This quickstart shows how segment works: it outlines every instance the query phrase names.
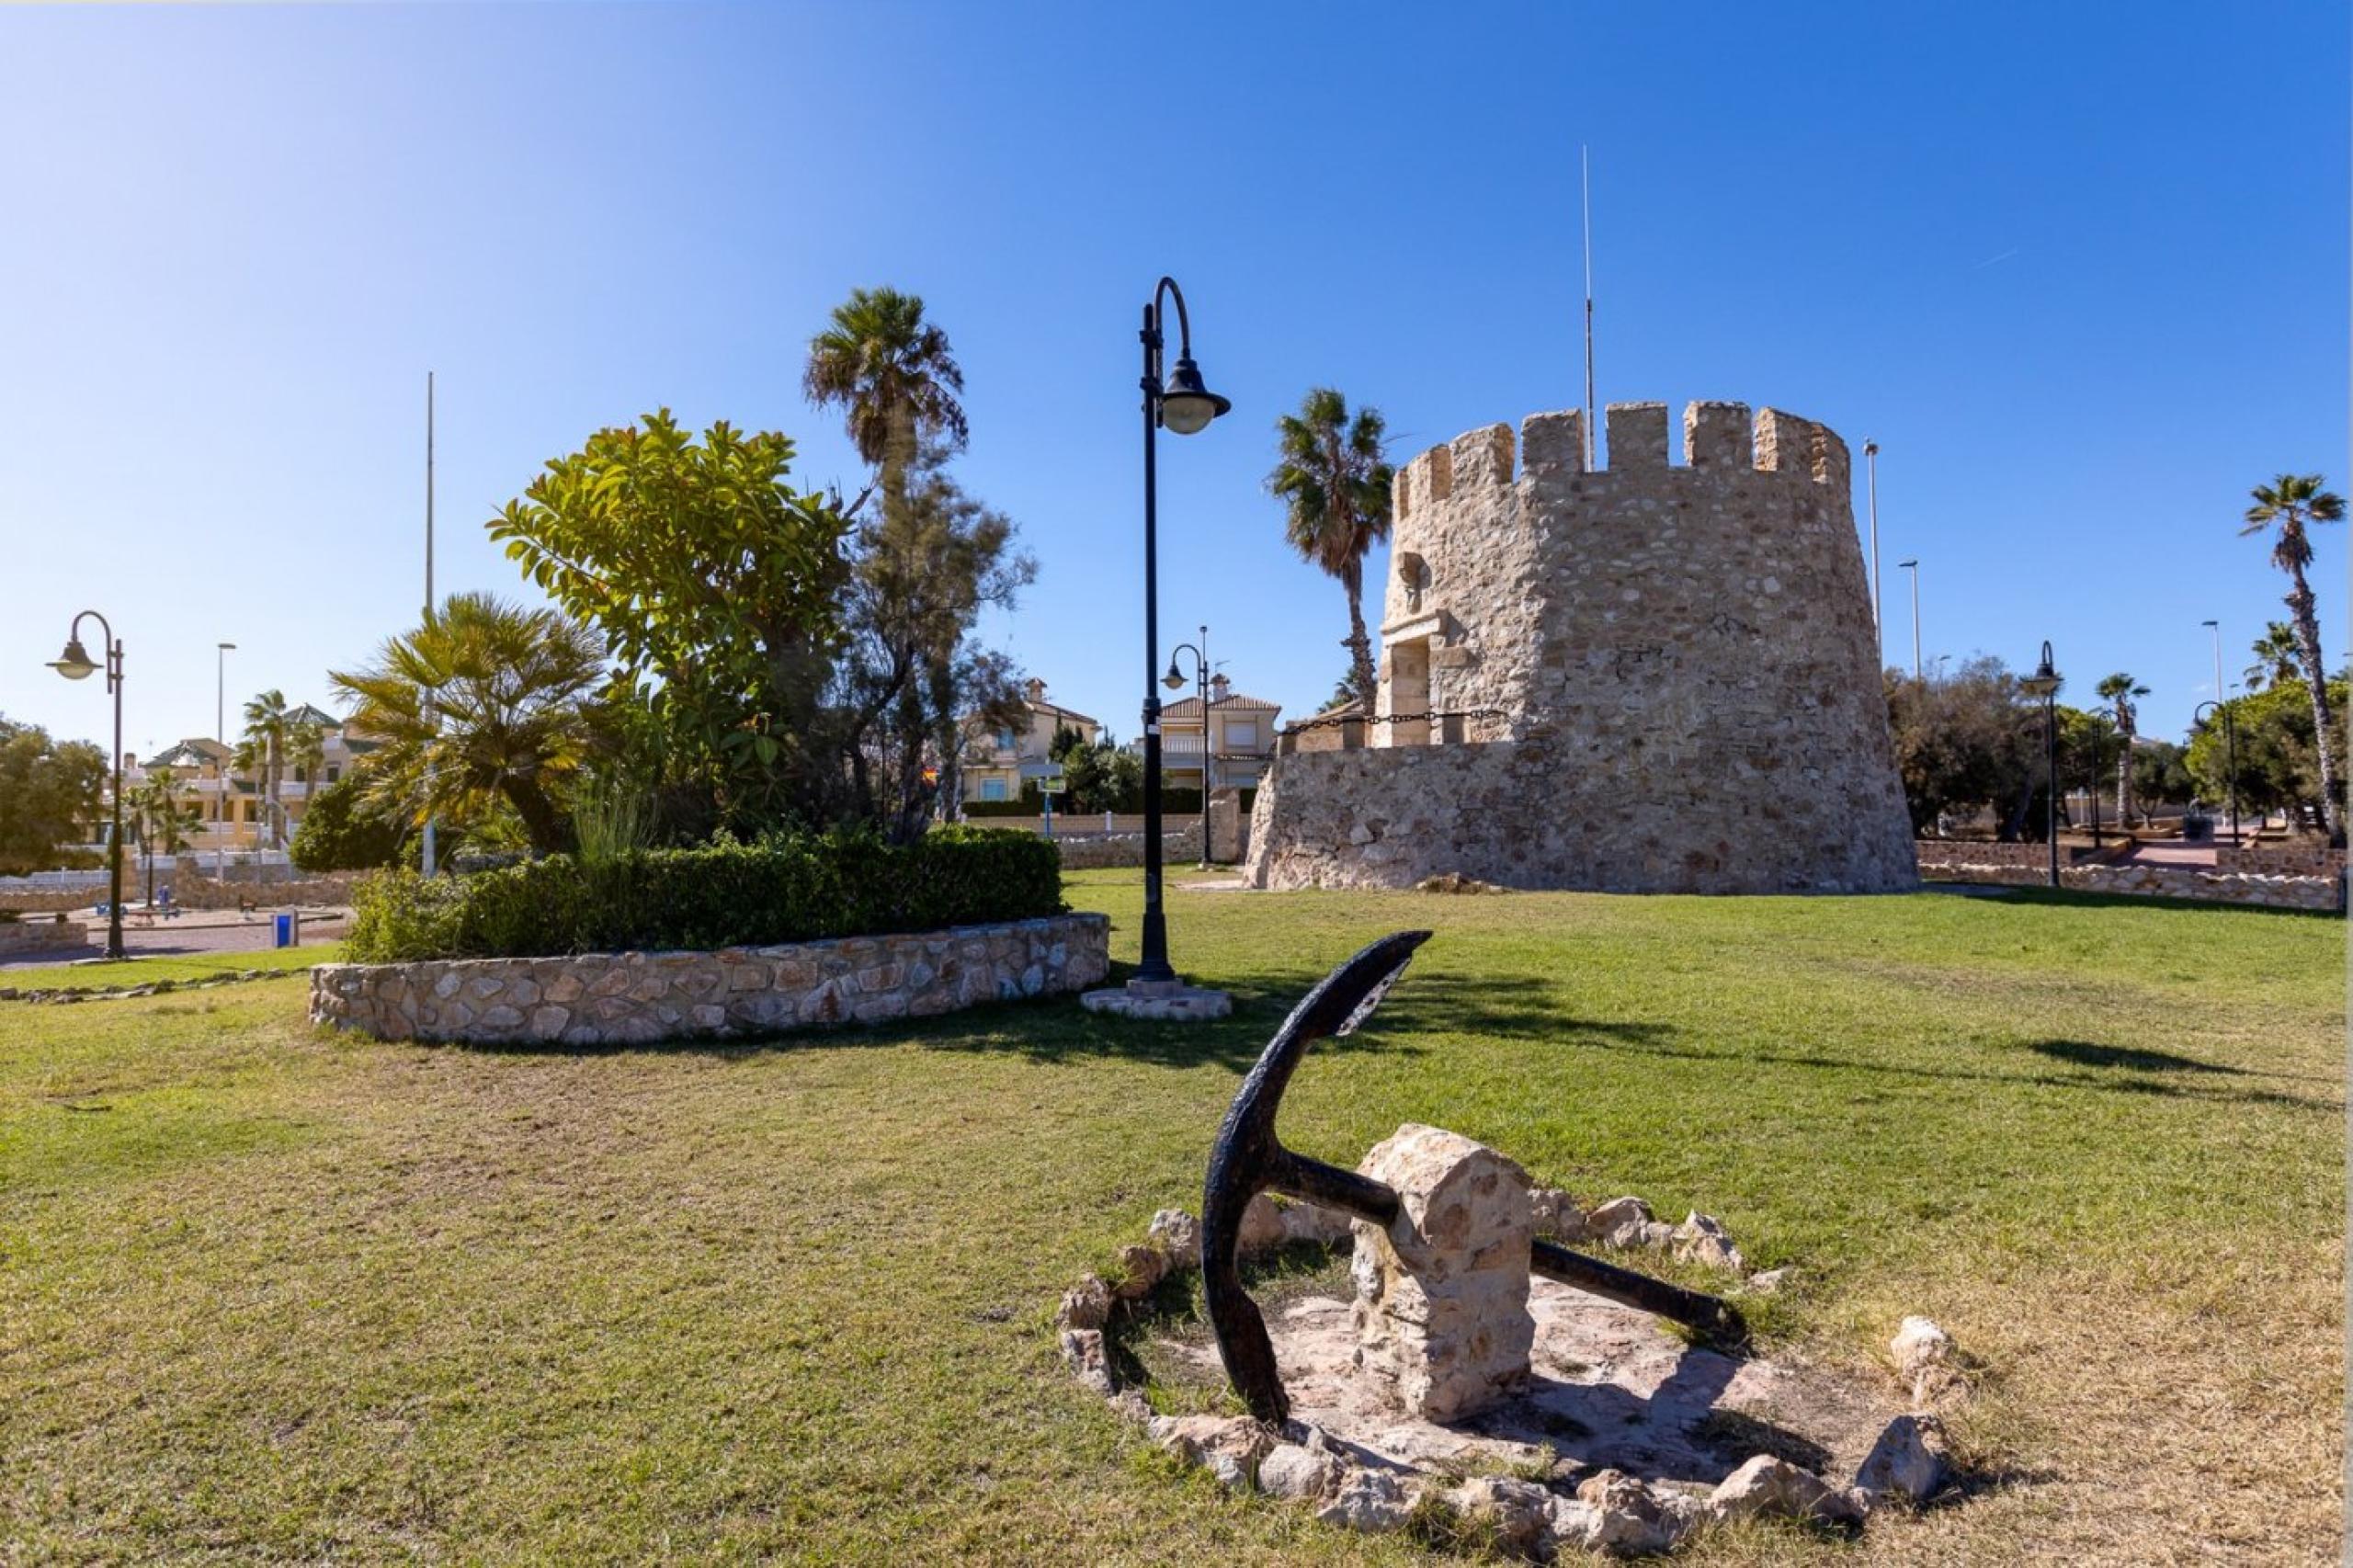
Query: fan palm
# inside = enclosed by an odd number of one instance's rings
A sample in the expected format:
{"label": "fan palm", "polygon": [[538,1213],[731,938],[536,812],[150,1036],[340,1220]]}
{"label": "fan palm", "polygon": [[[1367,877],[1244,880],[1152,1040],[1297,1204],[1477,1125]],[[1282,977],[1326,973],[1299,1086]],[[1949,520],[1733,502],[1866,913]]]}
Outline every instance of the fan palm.
{"label": "fan palm", "polygon": [[1266,481],[1268,491],[1287,504],[1287,539],[1303,558],[1340,581],[1347,599],[1350,631],[1343,642],[1350,657],[1349,682],[1358,693],[1372,693],[1376,677],[1362,608],[1364,559],[1373,544],[1389,537],[1393,469],[1385,460],[1385,421],[1377,408],[1362,407],[1351,416],[1344,395],[1336,389],[1318,387],[1305,394],[1299,412],[1278,420],[1279,460]]}
{"label": "fan palm", "polygon": [[337,689],[356,702],[349,723],[385,743],[370,762],[369,800],[420,823],[429,814],[462,823],[484,818],[501,801],[514,807],[537,854],[564,849],[570,834],[560,801],[581,761],[593,717],[594,691],[605,681],[604,645],[597,633],[550,609],[525,610],[485,594],[453,594],[415,630],[381,643],[370,666],[330,676]]}
{"label": "fan palm", "polygon": [[950,450],[963,447],[969,432],[958,394],[963,390],[963,375],[943,330],[925,320],[923,299],[888,287],[856,290],[831,312],[831,326],[813,337],[803,380],[804,394],[818,407],[839,405],[846,411],[846,429],[862,459],[884,474],[888,494],[911,461],[919,440],[938,440]]}
{"label": "fan palm", "polygon": [[2149,694],[2149,688],[2123,671],[2104,677],[2097,687],[2097,694],[2110,703],[2121,747],[2117,764],[2116,794],[2119,826],[2131,825],[2131,788],[2133,742],[2137,732],[2137,710],[2134,699]]}
{"label": "fan palm", "polygon": [[2267,684],[2275,687],[2301,678],[2300,654],[2295,630],[2284,621],[2268,622],[2266,634],[2250,646],[2257,661],[2245,671],[2245,685],[2250,693],[2261,691]]}
{"label": "fan palm", "polygon": [[258,694],[244,705],[244,729],[233,760],[238,768],[250,772],[257,770],[262,774],[263,796],[272,847],[282,847],[279,813],[279,785],[287,755],[287,743],[296,722],[282,691],[272,689]]}
{"label": "fan palm", "polygon": [[2270,484],[2255,487],[2241,533],[2272,535],[2271,562],[2289,574],[2292,584],[2286,598],[2313,716],[2323,824],[2333,839],[2344,830],[2337,789],[2336,742],[2320,644],[2315,598],[2305,574],[2314,555],[2307,530],[2314,524],[2343,522],[2346,514],[2344,498],[2323,488],[2322,475],[2279,474]]}

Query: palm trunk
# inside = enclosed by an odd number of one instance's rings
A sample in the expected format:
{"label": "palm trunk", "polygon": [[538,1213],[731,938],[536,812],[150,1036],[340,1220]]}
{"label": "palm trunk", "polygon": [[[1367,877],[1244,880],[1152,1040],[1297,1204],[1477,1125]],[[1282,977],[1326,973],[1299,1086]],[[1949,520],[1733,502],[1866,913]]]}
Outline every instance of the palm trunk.
{"label": "palm trunk", "polygon": [[2118,825],[2120,831],[2131,828],[2131,773],[2134,731],[2132,721],[2123,712],[2120,703],[2119,730],[2121,744],[2117,768],[2116,792]]}
{"label": "palm trunk", "polygon": [[1361,612],[1362,572],[1360,560],[1351,562],[1342,578],[1348,603],[1350,631],[1346,645],[1350,652],[1352,675],[1360,698],[1370,710],[1377,678],[1370,648],[1370,636]]}
{"label": "palm trunk", "polygon": [[2320,807],[2324,828],[2334,841],[2343,831],[2337,785],[2338,776],[2332,718],[2322,657],[2314,597],[2301,565],[2291,568],[2292,588],[2286,600],[2293,620],[2313,717],[2321,799]]}
{"label": "palm trunk", "polygon": [[510,778],[503,782],[500,790],[520,816],[535,854],[545,856],[563,852],[568,846],[562,816],[536,780],[526,778]]}

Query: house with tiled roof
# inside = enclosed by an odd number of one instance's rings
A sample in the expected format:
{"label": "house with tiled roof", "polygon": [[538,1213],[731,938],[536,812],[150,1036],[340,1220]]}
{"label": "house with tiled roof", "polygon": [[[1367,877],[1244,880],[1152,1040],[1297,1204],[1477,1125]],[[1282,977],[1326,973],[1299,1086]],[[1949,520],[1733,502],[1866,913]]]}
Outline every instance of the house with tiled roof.
{"label": "house with tiled roof", "polygon": [[1211,677],[1207,701],[1198,695],[1164,706],[1161,716],[1163,769],[1167,787],[1201,790],[1205,776],[1210,788],[1255,789],[1272,756],[1280,704],[1232,690],[1228,677],[1221,674]]}
{"label": "house with tiled roof", "polygon": [[[153,771],[169,769],[176,795],[198,824],[188,843],[198,851],[267,848],[273,836],[263,768],[238,766],[235,746],[213,737],[188,737],[144,758],[127,753],[123,760],[126,788],[145,783]],[[324,740],[317,767],[289,760],[279,781],[278,802],[285,835],[290,840],[312,795],[339,779],[381,742],[349,731],[342,717],[305,703],[290,713],[292,723],[316,725]]]}
{"label": "house with tiled roof", "polygon": [[969,718],[963,725],[964,749],[959,760],[962,799],[968,801],[1006,801],[1020,800],[1025,783],[1056,770],[1050,753],[1055,734],[1065,728],[1075,732],[1090,745],[1097,740],[1102,727],[1097,720],[1048,700],[1046,683],[1034,677],[1026,684],[1021,718],[1003,725]]}

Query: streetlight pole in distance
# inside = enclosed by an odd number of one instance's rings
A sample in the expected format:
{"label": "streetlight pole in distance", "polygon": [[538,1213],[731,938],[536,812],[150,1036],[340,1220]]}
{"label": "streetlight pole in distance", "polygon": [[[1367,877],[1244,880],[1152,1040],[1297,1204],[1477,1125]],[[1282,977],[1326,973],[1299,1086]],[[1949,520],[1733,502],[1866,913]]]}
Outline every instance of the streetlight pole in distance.
{"label": "streetlight pole in distance", "polygon": [[[227,641],[216,643],[216,741],[226,747],[225,722],[225,652],[236,650],[237,645]],[[224,765],[221,769],[221,790],[216,799],[214,829],[219,836],[216,842],[216,879],[225,880],[225,816],[227,769]]]}
{"label": "streetlight pole in distance", "polygon": [[1172,652],[1168,668],[1162,683],[1170,691],[1181,690],[1185,683],[1177,655],[1189,652],[1195,656],[1197,685],[1202,708],[1202,735],[1200,820],[1201,851],[1199,869],[1210,869],[1210,814],[1209,804],[1211,749],[1210,667],[1206,653],[1207,627],[1201,626],[1199,644],[1179,644]]}
{"label": "streetlight pole in distance", "polygon": [[[49,665],[66,678],[80,681],[103,667],[107,679],[107,687],[113,699],[113,732],[111,838],[108,847],[109,880],[108,928],[105,958],[117,960],[127,957],[122,939],[121,905],[123,769],[122,761],[122,683],[123,648],[105,617],[96,610],[84,610],[73,619],[64,651]],[[102,631],[103,665],[92,660],[78,637],[79,629],[84,619],[97,619]]]}
{"label": "streetlight pole in distance", "polygon": [[[426,438],[425,553],[425,617],[428,623],[434,610],[434,373],[428,369]],[[422,874],[429,878],[437,873],[437,823],[428,811],[423,828],[420,862]],[[435,722],[435,694],[429,687],[423,695],[423,710],[429,725]]]}
{"label": "streetlight pole in distance", "polygon": [[2226,694],[2223,683],[2222,650],[2218,620],[2210,619],[2200,623],[2211,631],[2214,669],[2214,685],[2215,699],[2218,703],[2225,699]]}
{"label": "streetlight pole in distance", "polygon": [[2056,764],[2055,730],[2055,694],[2063,680],[2054,667],[2052,644],[2046,640],[2041,646],[2040,662],[2033,674],[2020,680],[2020,688],[2029,696],[2041,698],[2045,710],[2046,770],[2046,817],[2049,886],[2055,890],[2061,886],[2057,835],[2057,820],[2060,787]]}
{"label": "streetlight pole in distance", "polygon": [[1918,576],[1919,561],[1915,558],[1899,562],[1899,569],[1911,573],[1910,580],[1913,642],[1913,673],[1915,683],[1921,682],[1922,673]]}
{"label": "streetlight pole in distance", "polygon": [[[1188,315],[1182,292],[1173,278],[1163,276],[1143,309],[1140,340],[1142,346],[1144,637],[1146,647],[1144,696],[1142,711],[1144,772],[1144,901],[1139,964],[1126,989],[1086,992],[1081,1000],[1089,1010],[1162,1017],[1199,1018],[1221,1017],[1231,1011],[1231,999],[1225,993],[1185,987],[1169,962],[1163,892],[1162,794],[1163,767],[1156,597],[1156,435],[1162,426],[1177,436],[1196,435],[1231,409],[1231,401],[1208,390],[1190,351]],[[1179,329],[1179,353],[1174,367],[1164,375],[1164,299],[1175,303]]]}
{"label": "streetlight pole in distance", "polygon": [[2238,794],[2236,784],[2235,728],[2234,712],[2227,702],[2216,700],[2200,704],[2193,711],[2193,726],[2198,725],[2208,710],[2215,710],[2220,715],[2224,724],[2226,750],[2226,786],[2233,847],[2240,845]]}

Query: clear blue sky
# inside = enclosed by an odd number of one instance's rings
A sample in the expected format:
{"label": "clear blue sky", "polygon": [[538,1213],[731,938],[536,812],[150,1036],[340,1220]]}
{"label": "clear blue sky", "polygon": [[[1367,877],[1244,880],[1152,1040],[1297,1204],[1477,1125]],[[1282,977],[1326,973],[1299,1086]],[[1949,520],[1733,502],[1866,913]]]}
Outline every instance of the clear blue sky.
{"label": "clear blue sky", "polygon": [[[1202,620],[1239,686],[1302,710],[1321,701],[1342,668],[1340,591],[1288,553],[1263,485],[1275,415],[1320,381],[1386,410],[1402,458],[1473,426],[1579,402],[1576,147],[1593,146],[1602,400],[1733,398],[1827,420],[1856,447],[1880,439],[1891,659],[1909,654],[1899,558],[1921,557],[1927,652],[2028,658],[2050,636],[2076,696],[2117,667],[2150,684],[2149,727],[2175,732],[2213,683],[2205,617],[2222,618],[2231,679],[2285,585],[2234,528],[2250,484],[2287,468],[2347,481],[2347,24],[2341,6],[1846,7],[895,5],[0,10],[0,712],[102,739],[103,693],[47,672],[73,609],[100,607],[129,642],[131,749],[212,731],[215,642],[230,640],[232,700],[267,686],[313,700],[419,605],[423,377],[439,373],[440,587],[527,592],[479,526],[549,458],[653,406],[793,434],[807,483],[858,478],[845,438],[797,392],[805,341],[850,287],[888,283],[923,294],[970,377],[968,486],[1014,517],[1043,569],[1017,616],[991,631],[1062,699],[1132,735],[1142,688],[1135,316],[1163,270],[1188,290],[1200,361],[1234,417],[1164,450],[1163,623],[1171,642]],[[2320,543],[2328,658],[2347,653],[2342,529]]]}

